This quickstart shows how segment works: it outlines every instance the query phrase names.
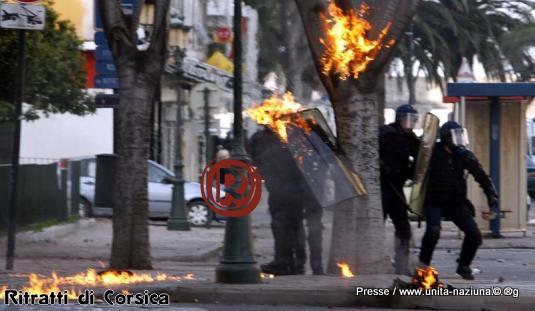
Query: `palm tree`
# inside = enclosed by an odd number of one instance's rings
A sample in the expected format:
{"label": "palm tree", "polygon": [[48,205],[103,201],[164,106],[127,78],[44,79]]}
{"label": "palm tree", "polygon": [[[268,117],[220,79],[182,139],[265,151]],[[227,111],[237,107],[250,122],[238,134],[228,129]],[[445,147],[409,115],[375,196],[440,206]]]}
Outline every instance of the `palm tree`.
{"label": "palm tree", "polygon": [[489,78],[500,80],[526,81],[534,77],[534,57],[530,53],[529,49],[535,41],[535,29],[534,18],[531,13],[535,7],[535,2],[527,0],[506,1],[496,0],[443,0],[439,2],[431,0],[424,0],[420,4],[414,17],[412,27],[412,36],[406,36],[398,46],[395,56],[402,60],[405,70],[405,75],[410,91],[414,78],[410,69],[412,64],[418,63],[418,69],[423,71],[428,81],[441,86],[449,79],[455,80],[464,56],[471,62],[476,55],[481,62]]}

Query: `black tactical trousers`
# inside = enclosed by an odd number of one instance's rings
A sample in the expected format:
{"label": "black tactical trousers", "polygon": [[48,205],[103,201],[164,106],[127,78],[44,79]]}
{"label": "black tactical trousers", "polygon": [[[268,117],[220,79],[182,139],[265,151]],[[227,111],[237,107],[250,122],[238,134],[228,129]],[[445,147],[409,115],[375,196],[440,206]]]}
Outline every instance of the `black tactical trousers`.
{"label": "black tactical trousers", "polygon": [[[277,206],[276,210],[270,208],[270,213],[272,218],[271,225],[274,241],[275,251],[274,264],[279,265],[287,266],[292,269],[299,265],[303,266],[304,262],[299,262],[303,255],[306,262],[306,255],[304,247],[299,247],[299,237],[304,236],[303,219],[302,214],[289,211],[289,209],[295,207],[287,206]],[[293,260],[295,256],[297,260]]]}
{"label": "black tactical trousers", "polygon": [[420,261],[428,265],[431,263],[433,252],[436,245],[440,237],[441,225],[441,220],[443,216],[452,221],[465,235],[462,246],[460,255],[459,264],[463,266],[470,266],[479,246],[482,242],[481,234],[474,219],[469,207],[466,203],[442,206],[435,204],[426,204],[424,211],[426,222],[426,231],[423,237],[420,255]]}
{"label": "black tactical trousers", "polygon": [[305,217],[307,225],[308,239],[309,248],[310,254],[310,264],[311,268],[314,273],[323,273],[322,258],[322,232],[323,228],[322,221],[322,217],[323,211],[321,207],[320,208],[305,211]]}
{"label": "black tactical trousers", "polygon": [[394,187],[384,182],[382,184],[382,204],[384,217],[390,217],[394,225],[396,237],[404,241],[409,241],[411,237],[411,228],[408,215],[407,206],[402,187],[396,187],[399,188],[394,191]]}

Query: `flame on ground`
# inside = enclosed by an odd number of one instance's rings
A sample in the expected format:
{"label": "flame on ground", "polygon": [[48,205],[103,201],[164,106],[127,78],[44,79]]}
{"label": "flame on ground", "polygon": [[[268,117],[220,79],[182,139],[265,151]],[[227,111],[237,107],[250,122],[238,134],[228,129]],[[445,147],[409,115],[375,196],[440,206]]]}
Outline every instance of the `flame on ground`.
{"label": "flame on ground", "polygon": [[274,275],[272,274],[268,274],[262,273],[260,274],[261,278],[265,279],[263,278],[266,278],[273,279],[274,277]]}
{"label": "flame on ground", "polygon": [[443,284],[438,281],[438,272],[432,267],[430,266],[425,268],[417,268],[414,276],[412,280],[413,284],[417,285],[425,289],[434,288],[443,286]]}
{"label": "flame on ground", "polygon": [[340,269],[341,273],[344,278],[350,278],[355,276],[352,272],[348,264],[343,262],[337,262],[337,265]]}
{"label": "flame on ground", "polygon": [[328,5],[328,16],[321,14],[321,18],[326,29],[326,39],[319,39],[325,50],[321,62],[323,66],[323,73],[327,75],[331,73],[337,74],[341,80],[345,80],[351,76],[356,79],[358,78],[360,73],[364,72],[371,61],[375,59],[379,51],[384,47],[389,48],[395,41],[391,40],[386,44],[382,43],[391,27],[391,23],[388,23],[381,31],[377,39],[372,40],[367,37],[372,26],[365,18],[370,6],[363,3],[358,12],[353,9],[345,12],[332,1]]}
{"label": "flame on ground", "polygon": [[[78,298],[82,291],[74,288],[79,286],[88,287],[103,287],[155,282],[170,281],[193,280],[195,275],[189,273],[185,276],[172,276],[165,274],[159,273],[154,276],[147,273],[134,273],[127,271],[110,270],[98,273],[95,269],[87,269],[87,271],[71,276],[62,277],[58,276],[56,272],[52,272],[51,277],[45,277],[31,272],[28,277],[28,284],[20,289],[33,294],[48,294],[51,292],[57,292],[67,290],[69,298],[74,299]],[[0,285],[0,299],[4,299],[4,291],[9,287],[4,285]]]}
{"label": "flame on ground", "polygon": [[288,143],[287,125],[294,125],[303,129],[308,133],[312,130],[311,129],[306,120],[296,113],[303,109],[302,105],[296,102],[294,97],[291,92],[287,92],[282,97],[278,94],[276,94],[259,105],[246,109],[246,113],[258,124],[266,126],[275,132],[281,141]]}

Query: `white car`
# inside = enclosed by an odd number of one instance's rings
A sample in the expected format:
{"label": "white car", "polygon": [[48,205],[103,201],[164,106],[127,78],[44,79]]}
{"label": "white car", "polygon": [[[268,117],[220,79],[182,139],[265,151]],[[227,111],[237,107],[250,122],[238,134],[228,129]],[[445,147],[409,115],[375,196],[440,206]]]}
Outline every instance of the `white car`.
{"label": "white car", "polygon": [[[149,218],[166,218],[170,216],[173,187],[173,184],[165,181],[167,177],[174,177],[173,173],[163,166],[153,161],[148,160],[148,184]],[[108,207],[98,207],[94,205],[95,190],[96,160],[95,156],[83,158],[71,159],[81,161],[80,194],[80,211],[81,215],[86,217],[93,216],[112,216],[112,209]],[[208,226],[213,219],[219,220],[216,215],[206,204],[202,199],[201,192],[201,187],[200,183],[185,181],[184,186],[185,199],[188,209],[188,219],[190,223],[195,226]],[[220,194],[222,198],[225,194],[222,190]]]}

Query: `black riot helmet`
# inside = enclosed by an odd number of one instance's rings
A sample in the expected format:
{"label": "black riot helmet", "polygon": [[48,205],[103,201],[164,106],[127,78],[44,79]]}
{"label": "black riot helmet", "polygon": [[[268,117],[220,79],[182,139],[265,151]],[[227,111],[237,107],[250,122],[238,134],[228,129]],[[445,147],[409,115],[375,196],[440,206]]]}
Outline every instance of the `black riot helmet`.
{"label": "black riot helmet", "polygon": [[465,147],[469,144],[467,130],[458,123],[454,121],[448,121],[441,126],[440,133],[440,137],[441,141],[445,142],[448,146],[454,148],[462,146]]}
{"label": "black riot helmet", "polygon": [[404,130],[413,130],[418,120],[418,111],[411,105],[407,104],[399,106],[396,110],[396,123],[400,125]]}

